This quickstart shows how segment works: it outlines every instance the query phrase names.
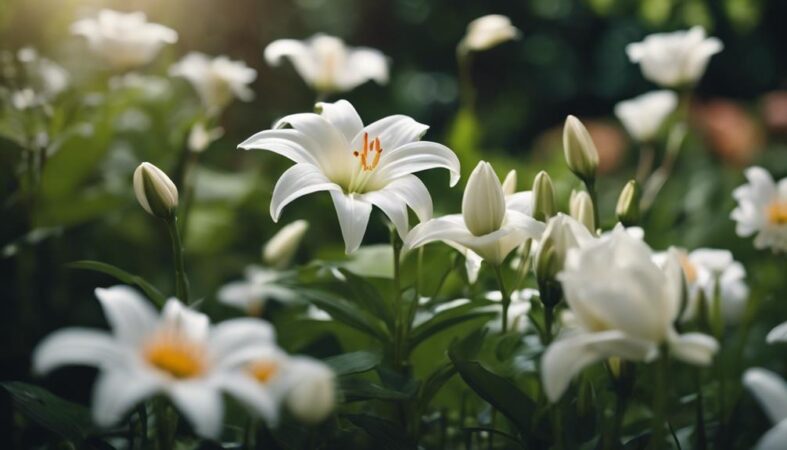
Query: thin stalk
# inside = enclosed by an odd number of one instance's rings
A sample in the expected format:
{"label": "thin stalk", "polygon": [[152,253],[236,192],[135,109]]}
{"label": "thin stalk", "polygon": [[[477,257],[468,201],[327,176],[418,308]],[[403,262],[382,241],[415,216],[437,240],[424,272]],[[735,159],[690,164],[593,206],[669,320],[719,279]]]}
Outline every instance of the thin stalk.
{"label": "thin stalk", "polygon": [[401,257],[402,243],[397,234],[396,230],[392,226],[391,233],[391,242],[393,253],[393,283],[394,295],[393,299],[394,319],[393,365],[396,370],[401,371],[404,366],[404,349],[406,336],[405,335],[405,327],[404,308],[402,303],[401,286],[401,268],[400,261]]}
{"label": "thin stalk", "polygon": [[457,49],[457,55],[458,73],[460,92],[460,102],[463,107],[474,112],[476,100],[476,93],[472,78],[472,63],[473,59],[472,54],[461,42]]}
{"label": "thin stalk", "polygon": [[256,430],[257,432],[256,422],[254,418],[250,417],[247,421],[244,432],[244,439],[243,448],[247,450],[252,450],[256,448]]}
{"label": "thin stalk", "polygon": [[707,436],[705,427],[704,410],[704,398],[702,389],[701,372],[699,368],[695,372],[695,387],[697,394],[696,421],[695,429],[696,443],[696,448],[699,450],[705,450],[707,447]]}
{"label": "thin stalk", "polygon": [[506,289],[503,276],[501,266],[496,264],[495,268],[495,272],[497,279],[502,298],[502,333],[505,334],[508,330],[508,310],[511,302],[510,293]]}
{"label": "thin stalk", "polygon": [[664,448],[664,425],[667,420],[668,395],[666,378],[668,369],[668,356],[666,347],[661,347],[660,356],[656,363],[655,374],[655,386],[653,400],[653,413],[652,436],[649,448],[655,450],[659,450]]}
{"label": "thin stalk", "polygon": [[[601,227],[599,216],[600,218],[599,210],[598,197],[597,192],[595,186],[595,180],[585,180],[584,183],[587,190],[591,198],[593,206],[594,221],[594,225],[596,229]],[[595,236],[595,229],[593,233]]]}
{"label": "thin stalk", "polygon": [[636,179],[638,183],[643,184],[652,170],[655,157],[655,151],[652,144],[643,142],[640,146],[639,157],[636,175]]}
{"label": "thin stalk", "polygon": [[173,214],[171,218],[166,221],[172,245],[172,252],[174,265],[176,293],[177,298],[186,304],[190,304],[189,295],[189,284],[185,268],[183,250],[177,218],[176,214]]}
{"label": "thin stalk", "polygon": [[178,418],[176,414],[163,398],[155,399],[156,420],[157,446],[158,450],[168,450],[174,448],[174,441]]}

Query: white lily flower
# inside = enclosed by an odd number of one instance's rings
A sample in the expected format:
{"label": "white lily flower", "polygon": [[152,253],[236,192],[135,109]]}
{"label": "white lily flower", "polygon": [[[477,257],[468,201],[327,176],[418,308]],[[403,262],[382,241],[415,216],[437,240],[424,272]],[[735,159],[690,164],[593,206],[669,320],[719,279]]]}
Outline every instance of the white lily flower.
{"label": "white lily flower", "polygon": [[743,380],[744,385],[749,389],[762,406],[774,426],[760,438],[754,450],[783,450],[787,439],[787,383],[778,375],[768,370],[760,368],[751,368],[744,373]]}
{"label": "white lily flower", "polygon": [[222,392],[232,385],[231,394],[243,398],[253,394],[231,384],[236,368],[270,352],[274,336],[273,329],[265,322],[249,318],[230,320],[212,327],[207,316],[189,309],[174,299],[169,300],[160,314],[134,290],[126,286],[117,286],[106,289],[96,289],[96,293],[113,332],[78,328],[64,329],[51,334],[38,345],[33,356],[34,370],[38,373],[46,373],[60,366],[72,364],[94,366],[100,369],[93,396],[93,419],[101,427],[116,425],[137,403],[159,394],[166,395],[194,427],[196,434],[207,437],[217,437],[221,431],[223,415]]}
{"label": "white lily flower", "polygon": [[218,113],[235,98],[245,101],[251,101],[254,97],[254,93],[249,86],[257,77],[257,71],[247,66],[244,61],[234,61],[225,56],[220,56],[213,58],[205,54],[192,51],[171,67],[169,71],[170,75],[184,78],[191,83],[199,96],[205,108],[212,114]]}
{"label": "white lily flower", "polygon": [[175,31],[165,26],[147,21],[146,15],[141,12],[125,13],[104,9],[98,12],[97,17],[81,19],[71,25],[71,33],[85,37],[91,50],[97,54],[116,70],[127,70],[142,66],[152,61],[162,48],[167,44],[175,43],[179,37]]}
{"label": "white lily flower", "polygon": [[284,58],[289,59],[300,76],[307,84],[317,91],[323,93],[346,92],[372,79],[379,84],[387,84],[389,76],[388,60],[380,50],[364,47],[348,47],[341,38],[322,34],[317,34],[303,41],[288,39],[277,40],[269,44],[264,51],[265,60],[272,66],[279,66]]}
{"label": "white lily flower", "polygon": [[644,94],[629,100],[622,101],[615,105],[614,112],[630,135],[637,141],[644,142],[652,140],[660,129],[669,115],[676,109],[678,102],[677,94],[669,90],[661,90]]}
{"label": "white lily flower", "polygon": [[629,44],[626,48],[626,52],[631,62],[639,63],[644,77],[649,80],[665,87],[674,87],[696,83],[704,73],[710,57],[724,49],[721,41],[714,37],[706,38],[706,32],[702,27],[696,26],[688,30],[652,34],[646,37],[643,41]]}
{"label": "white lily flower", "polygon": [[787,321],[775,327],[770,331],[766,337],[766,341],[770,344],[781,342],[787,342]]}
{"label": "white lily flower", "polygon": [[442,241],[456,248],[467,249],[491,264],[501,264],[508,254],[529,238],[539,239],[544,229],[544,224],[537,221],[518,208],[525,203],[523,199],[532,198],[528,196],[512,196],[509,200],[505,196],[499,179],[489,163],[481,161],[469,177],[462,202],[462,214],[449,215],[424,222],[415,227],[406,238],[404,246],[405,250],[411,250],[435,241]]}
{"label": "white lily flower", "polygon": [[521,35],[519,29],[513,26],[510,20],[507,16],[496,14],[490,14],[476,19],[469,23],[466,34],[460,44],[460,48],[463,47],[473,51],[484,51],[496,46],[507,41],[518,39]]}
{"label": "white lily flower", "polygon": [[[529,320],[528,316],[531,306],[530,302],[533,297],[539,295],[538,290],[530,288],[523,289],[511,292],[510,296],[511,302],[508,308],[508,316],[507,321],[510,330],[519,333],[525,333],[529,327]],[[501,322],[502,312],[498,306],[494,310],[500,313],[497,317],[489,321],[487,326],[494,332],[501,332]],[[502,293],[499,291],[491,291],[486,294],[485,299],[498,302],[502,301]]]}
{"label": "white lily flower", "polygon": [[265,245],[262,251],[263,260],[269,265],[280,269],[289,265],[292,260],[303,237],[309,227],[309,223],[304,220],[298,220],[287,225],[277,232]]}
{"label": "white lily flower", "polygon": [[435,168],[444,168],[450,171],[450,186],[455,185],[459,178],[459,159],[450,149],[438,143],[419,141],[429,127],[403,115],[388,116],[364,127],[359,115],[349,102],[342,100],[335,103],[318,103],[319,113],[305,113],[289,115],[279,120],[272,129],[260,132],[240,144],[238,148],[268,150],[288,158],[297,163],[282,174],[275,186],[270,205],[270,212],[274,221],[278,221],[283,208],[296,199],[308,194],[321,191],[329,191],[338,215],[347,254],[358,249],[365,233],[373,205],[381,209],[394,225],[403,240],[409,230],[408,207],[412,209],[421,221],[430,219],[432,214],[432,201],[426,186],[412,173]]}
{"label": "white lily flower", "polygon": [[547,397],[554,402],[562,395],[573,377],[587,366],[613,356],[634,361],[652,361],[659,353],[659,346],[667,344],[672,356],[693,364],[708,365],[719,346],[713,338],[699,333],[676,334],[673,323],[679,311],[683,282],[682,270],[675,256],[669,258],[663,270],[652,261],[652,251],[644,242],[630,235],[619,225],[608,238],[595,240],[588,245],[570,251],[563,271],[557,276],[562,284],[565,299],[576,320],[576,327],[561,336],[548,347],[542,358],[542,380]]}
{"label": "white lily flower", "polygon": [[754,166],[749,168],[744,172],[749,182],[733,190],[733,196],[738,202],[737,207],[731,212],[731,218],[737,222],[736,233],[743,238],[756,234],[754,245],[757,249],[771,248],[776,252],[787,252],[787,178],[783,178],[777,184],[764,168]]}
{"label": "white lily flower", "polygon": [[256,266],[250,266],[245,269],[245,276],[244,280],[231,282],[221,287],[217,294],[219,301],[227,305],[240,309],[253,316],[259,315],[263,310],[266,303],[270,300],[274,300],[286,303],[290,303],[296,299],[296,293],[290,288],[279,283],[284,276],[280,271]]}

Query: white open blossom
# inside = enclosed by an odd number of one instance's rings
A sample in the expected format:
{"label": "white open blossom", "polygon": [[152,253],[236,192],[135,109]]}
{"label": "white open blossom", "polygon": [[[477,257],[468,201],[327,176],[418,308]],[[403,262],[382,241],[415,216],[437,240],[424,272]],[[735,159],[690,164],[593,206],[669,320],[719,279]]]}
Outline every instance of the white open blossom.
{"label": "white open blossom", "polygon": [[218,291],[217,296],[220,302],[244,311],[250,315],[258,315],[262,312],[267,301],[272,300],[288,303],[296,300],[296,293],[288,286],[281,283],[286,275],[277,270],[253,265],[245,268],[244,279],[226,284]]}
{"label": "white open blossom", "polygon": [[756,166],[748,168],[745,172],[748,183],[736,188],[733,192],[733,196],[737,201],[737,207],[731,212],[731,218],[737,222],[736,233],[743,238],[756,234],[754,241],[754,246],[759,249],[770,248],[777,252],[787,252],[787,178],[783,178],[777,183],[765,169]]}
{"label": "white open blossom", "polygon": [[219,112],[235,98],[245,101],[251,101],[254,97],[254,93],[249,86],[257,77],[257,71],[247,66],[244,61],[234,61],[225,56],[220,56],[213,58],[205,54],[192,51],[171,67],[169,72],[171,76],[183,77],[191,83],[208,112],[213,114]]}
{"label": "white open blossom", "polygon": [[629,100],[622,101],[615,106],[614,111],[616,116],[622,123],[628,132],[635,140],[643,142],[652,140],[661,128],[667,118],[675,109],[678,103],[678,96],[671,90],[661,90],[644,94]]}
{"label": "white open blossom", "polygon": [[444,168],[450,171],[450,186],[455,185],[459,178],[459,159],[449,148],[435,142],[419,141],[429,127],[403,115],[389,116],[365,126],[353,106],[344,99],[334,103],[318,103],[319,113],[305,113],[289,115],[279,120],[272,129],[259,132],[239,145],[241,149],[258,149],[270,151],[288,158],[297,163],[283,173],[275,185],[270,205],[270,212],[274,221],[278,221],[283,208],[297,198],[319,191],[329,191],[336,209],[347,253],[352,253],[360,246],[367,227],[373,205],[381,209],[394,225],[402,239],[409,230],[408,207],[412,209],[421,221],[430,219],[432,214],[432,199],[424,184],[412,173],[435,168]]}
{"label": "white open blossom", "polygon": [[481,160],[468,179],[462,203],[462,213],[449,215],[424,222],[415,227],[406,238],[404,246],[407,251],[437,241],[442,241],[456,248],[469,250],[491,264],[501,264],[508,254],[529,238],[539,239],[544,229],[544,224],[534,219],[519,207],[524,203],[525,196],[506,199],[500,180],[489,163]]}
{"label": "white open blossom", "polygon": [[518,39],[521,35],[520,30],[513,26],[510,20],[507,16],[496,14],[485,15],[470,22],[467,28],[467,32],[460,44],[460,48],[464,47],[470,50],[477,51],[483,51],[489,49],[507,41]]}
{"label": "white open blossom", "polygon": [[547,397],[555,402],[569,385],[571,379],[588,365],[613,356],[634,361],[650,361],[658,357],[660,345],[667,345],[672,356],[693,364],[708,365],[719,345],[712,337],[698,333],[677,334],[673,323],[679,312],[683,287],[683,276],[676,256],[670,256],[662,269],[652,261],[652,251],[644,242],[630,235],[619,225],[608,238],[596,240],[588,245],[570,251],[563,270],[558,276],[568,305],[576,320],[575,326],[567,329],[548,347],[542,358],[542,380]]}
{"label": "white open blossom", "polygon": [[744,373],[743,380],[744,385],[748,388],[759,402],[774,425],[770,430],[764,434],[753,449],[757,450],[783,450],[787,441],[787,383],[777,374],[763,368],[751,368]]}
{"label": "white open blossom", "polygon": [[160,314],[134,290],[126,286],[116,286],[106,289],[97,289],[96,293],[112,332],[75,328],[57,331],[43,340],[33,354],[33,366],[36,373],[46,373],[60,366],[73,364],[94,366],[100,369],[93,396],[93,419],[100,426],[116,425],[138,402],[162,394],[168,397],[193,426],[198,435],[217,438],[222,428],[223,408],[222,392],[226,391],[242,399],[257,398],[257,389],[247,389],[234,383],[234,374],[238,368],[270,353],[274,337],[273,329],[264,321],[248,318],[229,320],[212,327],[207,316],[183,306],[178,300],[170,299]]}
{"label": "white open blossom", "polygon": [[71,32],[86,38],[90,49],[106,61],[109,65],[118,70],[128,70],[144,65],[152,61],[162,48],[167,44],[171,44],[177,41],[178,35],[174,30],[159,24],[148,22],[145,14],[141,12],[126,13],[105,9],[100,11],[95,18],[87,18],[79,20],[71,25]]}
{"label": "white open blossom", "polygon": [[724,49],[721,41],[714,37],[708,38],[704,29],[698,25],[688,30],[678,31],[667,33],[657,33],[647,36],[643,41],[629,44],[626,48],[626,52],[631,62],[639,63],[644,77],[664,87],[676,87],[696,83],[704,73],[710,57]]}
{"label": "white open blossom", "polygon": [[325,93],[343,92],[351,90],[372,79],[379,84],[387,84],[389,76],[388,60],[385,55],[378,50],[365,47],[348,47],[341,38],[322,34],[317,34],[306,40],[283,39],[272,42],[265,48],[264,55],[268,65],[279,66],[284,58],[289,59],[298,73],[305,82],[318,92]]}

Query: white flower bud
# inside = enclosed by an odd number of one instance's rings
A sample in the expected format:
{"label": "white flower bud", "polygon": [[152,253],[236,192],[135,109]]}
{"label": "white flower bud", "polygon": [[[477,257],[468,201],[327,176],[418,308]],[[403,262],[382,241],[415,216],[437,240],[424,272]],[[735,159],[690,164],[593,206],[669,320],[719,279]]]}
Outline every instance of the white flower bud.
{"label": "white flower bud", "polygon": [[596,226],[594,218],[594,205],[590,196],[586,191],[572,191],[570,202],[570,215],[579,222],[583,224],[592,233],[594,233]]}
{"label": "white flower bud", "polygon": [[290,370],[291,384],[285,399],[286,404],[289,410],[297,420],[309,424],[315,424],[324,420],[333,412],[336,402],[336,385],[335,374],[328,366],[321,362],[307,357],[294,357],[291,362]]}
{"label": "white flower bud", "polygon": [[593,237],[586,227],[571,217],[564,214],[559,213],[547,221],[547,226],[542,236],[536,257],[535,273],[540,283],[554,278],[563,268],[569,249],[581,247],[593,241]]}
{"label": "white flower bud", "polygon": [[162,219],[170,219],[178,205],[178,191],[175,185],[165,173],[155,166],[147,162],[142,162],[135,171],[133,177],[133,187],[138,201],[143,208],[150,214]]}
{"label": "white flower bud", "polygon": [[555,200],[555,190],[551,179],[547,172],[541,170],[534,178],[532,190],[534,202],[533,207],[533,217],[540,221],[545,221],[556,214]]}
{"label": "white flower bud", "polygon": [[303,237],[309,226],[308,222],[304,220],[298,220],[284,227],[269,240],[265,245],[262,252],[263,261],[270,266],[278,268],[283,268],[289,265]]}
{"label": "white flower bud", "polygon": [[578,118],[570,114],[565,121],[563,133],[563,139],[564,153],[567,164],[571,171],[581,179],[586,182],[592,182],[595,178],[599,160],[598,152],[588,131]]}
{"label": "white flower bud", "polygon": [[516,170],[513,169],[508,172],[502,184],[502,188],[506,196],[516,193],[516,188],[518,179]]}
{"label": "white flower bud", "polygon": [[639,221],[640,211],[639,205],[640,199],[640,191],[639,184],[634,180],[630,180],[624,187],[621,192],[616,207],[616,215],[619,221],[625,226],[633,226]]}
{"label": "white flower bud", "polygon": [[510,40],[518,39],[520,35],[520,31],[512,25],[510,19],[505,16],[497,14],[492,14],[477,18],[470,23],[467,28],[467,33],[460,44],[470,50],[477,51],[483,51],[491,48]]}
{"label": "white flower bud", "polygon": [[466,226],[470,232],[477,236],[485,235],[500,229],[505,217],[506,209],[505,196],[500,182],[492,167],[488,162],[480,161],[469,177],[462,201],[462,212]]}

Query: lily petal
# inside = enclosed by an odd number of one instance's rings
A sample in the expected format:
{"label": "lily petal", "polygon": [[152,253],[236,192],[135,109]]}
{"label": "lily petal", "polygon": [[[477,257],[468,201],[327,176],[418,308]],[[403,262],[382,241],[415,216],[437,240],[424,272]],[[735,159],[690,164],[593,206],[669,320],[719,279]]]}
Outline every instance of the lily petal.
{"label": "lily petal", "polygon": [[316,76],[317,68],[313,57],[309,48],[303,42],[292,39],[281,39],[271,43],[264,49],[264,57],[267,63],[272,66],[278,66],[285,57],[289,58],[298,73],[307,83],[311,83]]}
{"label": "lily petal", "polygon": [[296,199],[311,193],[322,191],[340,192],[341,188],[337,185],[329,180],[316,166],[308,164],[296,164],[284,172],[275,185],[270,205],[270,213],[273,220],[277,222],[284,207]]}
{"label": "lily petal", "polygon": [[128,286],[119,285],[108,288],[95,288],[95,294],[101,304],[108,322],[114,333],[120,340],[130,343],[135,343],[146,336],[156,325],[158,321],[158,315],[154,307],[137,291]]}
{"label": "lily petal", "polygon": [[239,318],[224,321],[213,327],[211,331],[210,346],[209,352],[216,358],[214,361],[217,367],[225,367],[242,363],[245,351],[249,348],[267,348],[275,344],[275,331],[269,323],[253,318]]}
{"label": "lily petal", "polygon": [[778,423],[787,419],[787,383],[778,375],[768,370],[760,368],[750,368],[744,374],[743,379],[743,383],[752,393],[762,406],[770,419],[774,423]]}
{"label": "lily petal", "polygon": [[384,84],[388,82],[388,61],[383,53],[375,49],[361,47],[349,51],[346,64],[350,70],[345,70],[340,72],[337,77],[336,82],[340,90],[349,90],[371,79],[380,84]]}
{"label": "lily petal", "polygon": [[359,248],[365,233],[371,213],[372,205],[366,201],[362,200],[354,195],[346,195],[339,190],[331,190],[331,194],[337,213],[341,230],[345,244],[345,250],[348,255]]}
{"label": "lily petal", "polygon": [[238,148],[246,150],[267,150],[285,157],[297,163],[306,163],[316,165],[320,164],[320,159],[314,152],[319,146],[310,138],[298,130],[292,129],[275,129],[258,132],[237,146]]}
{"label": "lily petal", "polygon": [[460,163],[456,154],[447,147],[441,144],[425,141],[419,141],[404,145],[392,152],[383,155],[380,161],[379,174],[383,179],[392,180],[405,175],[434,168],[443,168],[450,171],[450,186],[454,186],[460,178]]}
{"label": "lily petal", "polygon": [[117,424],[137,404],[154,395],[160,390],[162,385],[160,379],[141,370],[131,371],[121,369],[102,372],[99,376],[94,386],[92,411],[94,420],[100,427],[107,427]]}
{"label": "lily petal", "polygon": [[718,344],[716,340],[709,336],[701,333],[687,333],[680,335],[674,335],[669,342],[671,354],[677,358],[691,364],[706,366],[712,362],[713,356],[718,350]]}
{"label": "lily petal", "polygon": [[279,406],[281,400],[275,391],[268,388],[249,376],[244,375],[240,373],[235,373],[224,377],[221,388],[234,398],[265,420],[267,425],[274,426],[278,423],[279,415]]}
{"label": "lily petal", "polygon": [[432,218],[433,208],[432,200],[428,190],[422,181],[414,175],[406,175],[391,182],[380,191],[395,195],[407,204],[415,213],[420,221],[423,222]]}
{"label": "lily petal", "polygon": [[321,110],[320,115],[323,117],[341,132],[348,143],[353,142],[353,140],[361,131],[363,127],[362,120],[353,106],[347,100],[340,100],[334,103],[321,102],[316,104],[316,107]]}
{"label": "lily petal", "polygon": [[178,410],[186,417],[193,427],[196,434],[209,438],[217,438],[221,432],[224,407],[221,394],[217,388],[204,381],[174,383],[168,387],[168,393]]}
{"label": "lily petal", "polygon": [[401,239],[405,238],[409,230],[409,222],[407,206],[404,200],[399,197],[388,192],[387,193],[385,187],[383,190],[370,192],[360,195],[359,198],[376,206],[382,210],[385,215],[389,218],[396,228]]}
{"label": "lily petal", "polygon": [[125,360],[124,355],[125,349],[119,347],[114,338],[107,332],[77,328],[58,330],[46,337],[36,348],[33,355],[33,368],[36,373],[43,374],[63,365],[85,365],[99,367],[122,365]]}
{"label": "lily petal", "polygon": [[763,435],[756,445],[755,450],[784,450],[784,446],[787,441],[787,420],[782,420]]}
{"label": "lily petal", "polygon": [[378,120],[368,125],[349,141],[352,148],[359,148],[362,146],[363,134],[368,132],[369,138],[379,138],[383,149],[384,149],[383,159],[385,159],[385,154],[395,152],[404,145],[419,141],[421,137],[425,134],[429,127],[416,121],[410,117],[403,115],[393,115]]}

